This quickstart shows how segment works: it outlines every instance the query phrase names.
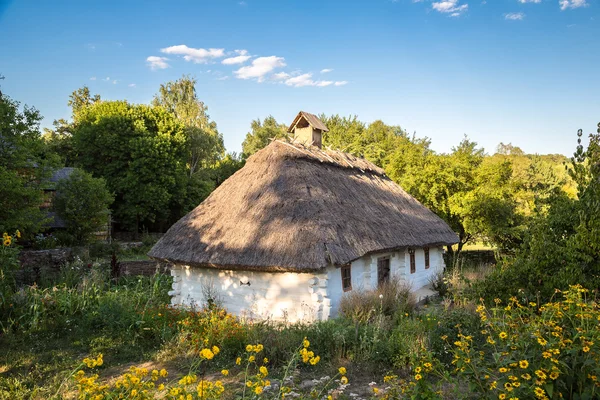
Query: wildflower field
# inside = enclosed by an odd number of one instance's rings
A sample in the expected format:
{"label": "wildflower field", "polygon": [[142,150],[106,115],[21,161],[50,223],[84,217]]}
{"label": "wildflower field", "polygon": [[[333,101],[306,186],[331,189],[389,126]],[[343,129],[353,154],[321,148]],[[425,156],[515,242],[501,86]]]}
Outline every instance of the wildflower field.
{"label": "wildflower field", "polygon": [[58,276],[35,285],[18,285],[14,273],[18,268],[15,234],[4,234],[0,255],[2,262],[0,318],[0,399],[234,399],[288,398],[309,399],[551,399],[593,399],[599,397],[600,355],[600,310],[593,293],[577,285],[556,294],[548,301],[532,302],[517,292],[508,302],[496,299],[488,303],[464,298],[458,284],[448,281],[444,291],[446,297],[418,307],[401,287],[392,285],[374,293],[357,293],[346,300],[345,313],[333,320],[309,324],[286,324],[240,320],[213,303],[195,311],[171,308],[167,294],[172,280],[167,276],[111,278],[109,261],[79,259],[64,266]]}

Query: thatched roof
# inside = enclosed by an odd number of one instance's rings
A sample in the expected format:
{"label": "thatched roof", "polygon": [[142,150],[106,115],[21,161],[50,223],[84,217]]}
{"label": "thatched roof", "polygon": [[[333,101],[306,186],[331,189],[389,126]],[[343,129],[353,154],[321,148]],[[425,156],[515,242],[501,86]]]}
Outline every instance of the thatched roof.
{"label": "thatched roof", "polygon": [[295,118],[289,127],[288,130],[289,133],[293,132],[293,128],[301,121],[299,120],[305,119],[313,128],[318,129],[324,132],[328,132],[329,131],[325,124],[315,115],[304,111],[300,111]]}
{"label": "thatched roof", "polygon": [[195,209],[172,226],[150,251],[150,257],[188,265],[230,269],[281,271],[311,271],[323,269],[328,265],[344,265],[369,253],[413,247],[435,246],[456,243],[458,238],[445,222],[417,201],[387,177],[381,169],[369,162],[338,151],[325,150],[274,140],[270,145],[250,157],[245,166],[229,178]]}

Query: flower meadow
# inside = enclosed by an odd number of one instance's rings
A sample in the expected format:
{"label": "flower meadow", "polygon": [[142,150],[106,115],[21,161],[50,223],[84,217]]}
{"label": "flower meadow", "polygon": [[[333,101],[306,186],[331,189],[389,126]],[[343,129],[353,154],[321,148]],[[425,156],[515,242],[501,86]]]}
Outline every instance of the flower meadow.
{"label": "flower meadow", "polygon": [[450,292],[454,301],[444,300],[416,307],[411,300],[404,304],[358,310],[360,303],[353,303],[352,312],[332,320],[307,324],[290,324],[239,319],[213,303],[194,310],[170,307],[167,293],[172,278],[165,276],[111,278],[109,261],[78,258],[63,267],[59,275],[35,285],[18,285],[18,232],[4,235],[0,255],[3,264],[0,328],[0,399],[254,399],[482,399],[600,399],[600,310],[594,293],[576,285],[563,292],[557,290],[549,302],[534,302],[519,293],[509,299],[475,304]]}
{"label": "flower meadow", "polygon": [[[227,388],[221,379],[206,380],[206,364],[219,355],[221,349],[216,346],[201,349],[198,354],[198,360],[193,371],[175,380],[170,380],[166,369],[148,371],[148,369],[131,366],[128,372],[119,377],[112,384],[100,383],[97,374],[88,374],[82,369],[78,369],[72,376],[76,384],[77,398],[84,400],[127,399],[149,399],[160,398],[176,400],[217,399],[234,395],[238,398],[247,399],[270,398],[296,398],[304,396],[297,391],[294,378],[298,371],[297,367],[299,363],[315,366],[319,363],[320,357],[311,350],[309,340],[304,338],[300,347],[293,354],[283,370],[283,377],[277,382],[269,380],[269,360],[262,354],[265,347],[261,344],[247,344],[244,356],[237,357],[231,369],[222,369],[220,375],[225,378],[236,372],[239,381]],[[330,400],[343,394],[349,383],[345,367],[340,367],[333,377],[324,377],[309,393],[309,398],[324,398]],[[80,367],[86,367],[92,370],[103,365],[103,357],[101,353],[95,358],[85,358]]]}

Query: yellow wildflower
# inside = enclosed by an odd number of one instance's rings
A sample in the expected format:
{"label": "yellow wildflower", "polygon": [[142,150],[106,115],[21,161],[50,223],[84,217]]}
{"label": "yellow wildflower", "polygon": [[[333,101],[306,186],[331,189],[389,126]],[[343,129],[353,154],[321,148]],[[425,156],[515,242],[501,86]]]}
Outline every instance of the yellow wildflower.
{"label": "yellow wildflower", "polygon": [[417,381],[421,379],[422,379],[422,378],[421,374],[416,374],[415,376],[415,380],[417,380]]}
{"label": "yellow wildflower", "polygon": [[303,346],[304,348],[308,348],[310,346],[310,342],[308,341],[306,337],[305,337],[303,341]]}
{"label": "yellow wildflower", "polygon": [[528,368],[529,364],[530,363],[526,360],[522,360],[518,362],[520,363],[519,364],[520,368],[524,369]]}
{"label": "yellow wildflower", "polygon": [[348,378],[346,376],[342,376],[341,381],[341,383],[345,385],[346,384],[348,384]]}
{"label": "yellow wildflower", "polygon": [[340,367],[338,370],[341,375],[346,375],[347,372],[345,367]]}
{"label": "yellow wildflower", "polygon": [[221,373],[223,376],[227,376],[229,375],[229,371],[227,369],[223,369],[221,372]]}
{"label": "yellow wildflower", "polygon": [[263,392],[263,388],[261,386],[257,386],[254,391],[255,393],[255,394],[259,395]]}
{"label": "yellow wildflower", "polygon": [[214,357],[214,352],[209,349],[205,348],[200,351],[200,356],[205,359],[210,360]]}
{"label": "yellow wildflower", "polygon": [[266,367],[265,366],[261,366],[259,369],[259,371],[263,376],[267,376],[268,375],[268,371]]}
{"label": "yellow wildflower", "polygon": [[241,363],[241,357],[238,357],[236,360],[236,365],[240,365]]}

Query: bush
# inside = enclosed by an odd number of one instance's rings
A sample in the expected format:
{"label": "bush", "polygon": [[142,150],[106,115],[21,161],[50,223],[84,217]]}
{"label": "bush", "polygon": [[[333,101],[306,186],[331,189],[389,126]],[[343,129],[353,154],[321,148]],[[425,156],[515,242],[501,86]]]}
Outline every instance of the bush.
{"label": "bush", "polygon": [[483,343],[486,339],[480,334],[481,326],[479,316],[472,310],[462,307],[446,310],[439,315],[437,319],[437,325],[430,331],[429,338],[430,349],[433,355],[441,362],[445,365],[450,366],[452,361],[452,347],[447,343],[452,343],[461,333],[472,336],[475,343]]}
{"label": "bush", "polygon": [[416,300],[411,292],[410,286],[404,282],[394,279],[382,285],[377,289],[368,291],[354,290],[349,293],[344,294],[340,303],[340,314],[344,317],[361,323],[372,321],[379,315],[391,317],[400,314],[411,313],[416,306]]}
{"label": "bush", "polygon": [[[18,230],[12,236],[5,232],[3,233],[2,242],[0,245],[0,313],[3,314],[8,313],[12,307],[11,302],[16,286],[16,280],[15,275],[19,268],[19,259],[18,261],[19,250],[14,241],[21,236],[20,232]],[[0,319],[0,324],[4,323]]]}
{"label": "bush", "polygon": [[466,333],[466,324],[458,327],[459,332],[456,338],[449,335],[445,338],[448,350],[452,356],[451,369],[442,364],[436,365],[435,360],[427,365],[435,367],[424,370],[424,364],[419,365],[417,374],[407,381],[399,384],[408,394],[416,394],[423,389],[423,383],[433,376],[440,377],[447,382],[457,386],[461,384],[468,385],[468,390],[474,398],[495,399],[519,398],[524,399],[557,399],[561,398],[592,399],[600,397],[600,308],[595,300],[586,299],[590,291],[577,285],[565,292],[561,300],[540,304],[534,302],[523,303],[513,296],[508,303],[496,300],[496,306],[488,309],[483,304],[477,308],[481,325],[480,332],[486,340],[480,343],[476,335]]}
{"label": "bush", "polygon": [[69,177],[58,182],[56,188],[56,195],[53,201],[53,207],[59,217],[65,221],[66,231],[70,237],[71,244],[79,245],[88,243],[92,238],[94,233],[103,229],[107,226],[109,213],[108,206],[113,202],[114,196],[107,190],[105,180],[101,178],[95,178],[90,174],[77,168]]}

